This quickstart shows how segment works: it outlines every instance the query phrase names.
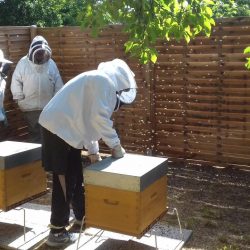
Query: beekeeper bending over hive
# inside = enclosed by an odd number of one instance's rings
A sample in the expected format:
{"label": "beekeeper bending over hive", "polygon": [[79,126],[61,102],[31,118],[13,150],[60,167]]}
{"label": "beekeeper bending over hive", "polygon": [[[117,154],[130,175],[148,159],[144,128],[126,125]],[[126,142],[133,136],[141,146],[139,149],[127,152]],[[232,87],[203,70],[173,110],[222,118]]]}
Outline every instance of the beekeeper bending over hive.
{"label": "beekeeper bending over hive", "polygon": [[76,224],[80,224],[85,214],[83,188],[82,189],[83,178],[81,160],[81,151],[83,148],[87,149],[92,163],[100,160],[98,140],[102,139],[111,150],[112,157],[119,158],[124,157],[125,151],[121,145],[116,131],[113,127],[113,121],[110,119],[113,112],[118,110],[122,104],[129,104],[133,102],[136,96],[136,83],[134,78],[134,74],[123,60],[119,59],[115,59],[111,61],[100,63],[97,70],[90,71],[80,74],[72,79],[64,85],[45,107],[40,115],[39,122],[42,127],[42,160],[45,170],[53,173],[53,183],[50,226],[51,230],[47,242],[48,245],[57,247],[77,239],[74,235],[66,231],[65,227],[69,224],[70,204],[72,205]]}

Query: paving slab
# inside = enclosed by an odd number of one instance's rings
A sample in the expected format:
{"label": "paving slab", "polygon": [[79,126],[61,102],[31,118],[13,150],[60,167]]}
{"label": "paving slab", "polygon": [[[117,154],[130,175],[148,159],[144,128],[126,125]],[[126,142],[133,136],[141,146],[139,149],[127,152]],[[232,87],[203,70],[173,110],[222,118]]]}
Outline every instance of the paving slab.
{"label": "paving slab", "polygon": [[[73,250],[71,249],[92,250],[146,250],[159,249],[164,250],[181,249],[190,237],[193,231],[189,230],[171,227],[160,221],[159,220],[144,236],[139,239],[131,236],[102,230],[95,228],[87,228],[80,236],[79,240],[73,244],[72,244],[62,249]],[[47,225],[49,224],[50,216],[50,206],[41,205],[30,203],[26,203],[18,207],[7,212],[0,212],[0,249],[20,249],[24,250],[37,249],[51,249],[45,244],[49,231]]]}

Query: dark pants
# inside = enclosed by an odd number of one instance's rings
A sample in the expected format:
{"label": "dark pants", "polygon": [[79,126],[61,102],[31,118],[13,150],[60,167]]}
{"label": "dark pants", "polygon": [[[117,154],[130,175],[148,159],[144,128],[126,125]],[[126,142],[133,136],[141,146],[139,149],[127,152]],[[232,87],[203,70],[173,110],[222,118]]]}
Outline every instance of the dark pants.
{"label": "dark pants", "polygon": [[66,194],[67,200],[65,201],[64,193],[63,193],[61,185],[58,178],[58,174],[53,174],[53,188],[52,192],[51,215],[51,224],[55,226],[61,226],[63,227],[69,225],[70,208],[70,204],[71,204],[76,220],[82,220],[85,211],[84,206],[84,197],[82,184],[83,182],[82,169],[77,168],[77,164],[74,168],[70,168],[65,174],[66,190]]}
{"label": "dark pants", "polygon": [[[76,219],[81,221],[85,213],[85,201],[84,197],[83,176],[83,170],[81,158],[81,150],[73,148],[56,135],[43,128],[42,129],[42,159],[43,165],[46,171],[52,172],[53,176],[52,194],[51,211],[51,224],[54,226],[63,228],[69,224],[70,207],[71,205]],[[65,177],[66,197],[66,201],[64,194],[62,186],[59,180],[59,175],[63,175]]]}
{"label": "dark pants", "polygon": [[28,142],[35,143],[41,143],[40,125],[38,122],[39,117],[41,112],[41,110],[36,110],[38,111],[31,111],[23,112],[24,117],[27,123],[29,134],[29,138]]}

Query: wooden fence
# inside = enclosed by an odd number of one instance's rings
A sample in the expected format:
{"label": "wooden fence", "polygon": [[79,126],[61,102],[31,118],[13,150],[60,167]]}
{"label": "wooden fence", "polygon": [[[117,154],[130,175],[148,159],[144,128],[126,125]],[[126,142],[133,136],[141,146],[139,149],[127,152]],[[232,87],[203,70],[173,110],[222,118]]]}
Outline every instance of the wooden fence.
{"label": "wooden fence", "polygon": [[153,110],[155,131],[154,144],[157,154],[161,153],[178,157],[183,156],[187,159],[206,161],[219,165],[236,165],[249,166],[250,161],[250,72],[245,67],[246,57],[243,53],[244,48],[250,45],[250,18],[239,18],[237,19],[230,19],[218,20],[217,24],[212,33],[210,38],[199,37],[187,45],[180,43],[167,44],[161,42],[157,47],[160,52],[159,59],[153,70],[153,90],[154,95]]}
{"label": "wooden fence", "polygon": [[[53,58],[59,67],[64,83],[82,71],[95,69],[100,62],[110,60],[117,57],[126,60],[135,73],[138,86],[138,95],[134,104],[124,108],[113,116],[115,126],[127,151],[185,159],[191,162],[206,163],[221,166],[235,166],[249,169],[250,157],[250,71],[246,70],[244,65],[246,61],[243,52],[244,48],[250,45],[250,18],[219,19],[210,37],[199,37],[192,41],[188,45],[182,42],[167,42],[159,41],[156,46],[159,53],[158,62],[154,65],[140,65],[137,60],[129,57],[124,51],[123,45],[127,38],[126,34],[122,33],[120,26],[111,26],[103,30],[97,39],[92,38],[89,32],[84,32],[78,27],[46,28],[18,27],[0,27],[0,45],[8,58],[16,63],[21,57],[26,54],[32,37],[37,34],[44,36],[48,40],[53,52]],[[26,133],[26,128],[21,115],[12,99],[8,89],[5,102],[10,125],[8,134],[0,132],[1,140],[15,137],[19,140],[24,140]]]}

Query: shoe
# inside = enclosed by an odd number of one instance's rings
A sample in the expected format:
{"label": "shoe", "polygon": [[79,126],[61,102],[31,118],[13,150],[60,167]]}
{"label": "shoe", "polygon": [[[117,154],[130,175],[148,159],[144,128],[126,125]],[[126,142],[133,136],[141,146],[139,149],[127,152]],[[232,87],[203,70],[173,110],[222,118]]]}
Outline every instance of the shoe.
{"label": "shoe", "polygon": [[81,226],[82,222],[82,220],[79,220],[75,219],[74,224],[75,225]]}
{"label": "shoe", "polygon": [[[82,221],[80,220],[75,220],[72,225],[68,230],[69,232],[76,233],[80,233],[81,225],[82,225]],[[83,232],[85,229],[85,222],[83,222],[83,224],[81,232]]]}
{"label": "shoe", "polygon": [[77,241],[78,237],[77,235],[73,233],[69,233],[68,231],[64,230],[63,232],[57,233],[51,233],[50,231],[48,238],[46,242],[47,245],[51,247],[59,247],[73,243],[76,241]]}

